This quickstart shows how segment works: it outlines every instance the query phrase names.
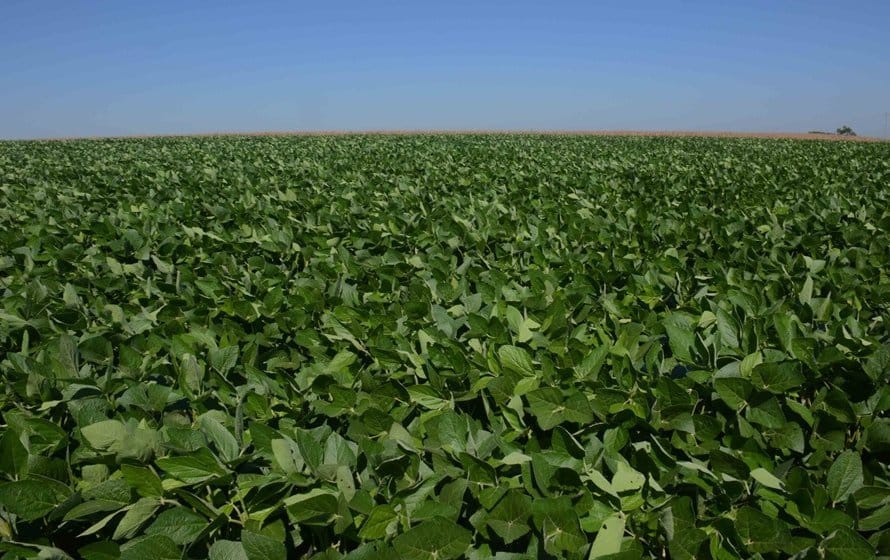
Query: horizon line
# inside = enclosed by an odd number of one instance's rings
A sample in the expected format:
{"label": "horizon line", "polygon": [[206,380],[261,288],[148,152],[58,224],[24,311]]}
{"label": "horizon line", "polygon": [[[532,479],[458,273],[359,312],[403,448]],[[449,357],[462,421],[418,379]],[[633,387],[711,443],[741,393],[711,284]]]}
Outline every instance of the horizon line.
{"label": "horizon line", "polygon": [[293,130],[192,132],[145,134],[58,136],[27,138],[0,138],[1,142],[37,142],[99,140],[114,140],[168,138],[258,137],[315,136],[407,136],[460,135],[532,135],[555,136],[648,137],[690,137],[813,140],[872,142],[888,142],[890,138],[868,136],[842,135],[829,132],[782,132],[683,130],[570,130],[548,129],[354,129],[332,130]]}

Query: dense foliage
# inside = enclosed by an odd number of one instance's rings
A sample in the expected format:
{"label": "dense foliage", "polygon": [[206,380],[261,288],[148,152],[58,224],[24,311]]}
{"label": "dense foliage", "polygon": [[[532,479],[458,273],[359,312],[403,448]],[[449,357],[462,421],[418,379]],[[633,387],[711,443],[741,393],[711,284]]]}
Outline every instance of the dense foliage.
{"label": "dense foliage", "polygon": [[290,557],[441,560],[452,558],[780,558],[864,559],[890,553],[890,277],[890,145],[769,140],[448,135],[165,139],[0,143],[0,372],[4,385],[0,439],[0,554],[39,558],[274,560]]}

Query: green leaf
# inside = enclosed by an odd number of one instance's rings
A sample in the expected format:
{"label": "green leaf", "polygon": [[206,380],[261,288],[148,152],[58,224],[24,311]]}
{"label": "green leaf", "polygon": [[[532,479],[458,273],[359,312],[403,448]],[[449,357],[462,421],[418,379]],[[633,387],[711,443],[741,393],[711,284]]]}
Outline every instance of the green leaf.
{"label": "green leaf", "polygon": [[865,372],[875,381],[886,380],[890,375],[890,344],[882,344],[876,351],[872,353],[866,361],[864,367]]}
{"label": "green leaf", "polygon": [[609,349],[607,345],[602,345],[591,351],[575,369],[579,377],[596,380],[609,353]]}
{"label": "green leaf", "polygon": [[398,536],[393,541],[393,545],[400,558],[408,560],[448,560],[461,557],[470,545],[472,541],[472,533],[468,530],[453,522],[441,517],[434,517]]}
{"label": "green leaf", "polygon": [[522,348],[510,345],[503,345],[498,350],[498,356],[502,367],[507,370],[528,377],[535,375],[535,370],[531,358],[527,352]]}
{"label": "green leaf", "polygon": [[359,536],[364,540],[383,539],[387,534],[387,529],[398,517],[398,515],[391,505],[385,504],[374,506],[370,512],[366,520],[359,531]]}
{"label": "green leaf", "polygon": [[708,537],[707,533],[695,526],[696,518],[692,506],[692,500],[686,496],[672,498],[669,507],[662,511],[661,521],[668,538],[671,557],[677,560],[693,560],[700,557],[699,550],[702,544]]}
{"label": "green leaf", "polygon": [[725,474],[742,481],[748,479],[750,473],[749,468],[745,462],[727,452],[719,450],[712,450],[709,456],[710,467],[713,472]]}
{"label": "green leaf", "polygon": [[121,473],[124,479],[131,486],[141,495],[148,498],[159,498],[163,496],[164,492],[161,480],[153,471],[145,467],[125,464],[121,466]]}
{"label": "green leaf", "polygon": [[789,449],[798,453],[803,453],[805,450],[805,436],[803,430],[798,423],[789,422],[774,431],[769,435],[770,445],[775,448],[784,449]]}
{"label": "green leaf", "polygon": [[4,325],[11,331],[25,327],[29,324],[29,322],[16,315],[2,311],[0,311],[0,324]]}
{"label": "green leaf", "polygon": [[199,483],[215,477],[226,475],[226,471],[211,452],[206,447],[185,456],[160,458],[156,462],[158,467],[173,477],[189,484]]}
{"label": "green leaf", "polygon": [[861,531],[875,531],[882,528],[890,523],[890,504],[887,504],[882,507],[867,515],[861,518],[858,523],[858,529]]}
{"label": "green leaf", "polygon": [[772,552],[785,549],[790,543],[791,536],[787,526],[779,520],[772,518],[753,508],[745,506],[738,511],[735,522],[735,526],[746,548],[752,553],[763,552]]}
{"label": "green leaf", "polygon": [[439,446],[454,453],[460,452],[466,450],[467,439],[468,435],[466,418],[450,410],[445,410],[440,414],[431,419],[426,425],[428,437],[428,444],[431,446]]}
{"label": "green leaf", "polygon": [[208,556],[209,560],[251,560],[248,556],[242,543],[228,540],[218,540],[210,547]]}
{"label": "green leaf", "polygon": [[215,446],[221,458],[226,462],[234,461],[240,453],[240,449],[236,439],[222,424],[208,414],[204,414],[198,418],[198,424],[207,437]]}
{"label": "green leaf", "polygon": [[128,435],[128,431],[123,423],[117,420],[105,420],[81,428],[81,433],[87,441],[91,447],[99,451],[110,451],[115,452],[121,447]]}
{"label": "green leaf", "polygon": [[126,424],[116,420],[104,420],[81,428],[81,433],[93,449],[104,452],[115,453],[121,458],[133,459],[144,461],[150,458],[158,446],[157,433],[143,422],[139,423],[132,419]]}
{"label": "green leaf", "polygon": [[843,501],[848,496],[863,486],[864,478],[862,461],[860,455],[854,451],[849,450],[840,454],[831,465],[827,473],[826,488],[831,499],[835,502]]}
{"label": "green leaf", "polygon": [[289,438],[275,439],[271,441],[271,447],[274,459],[279,468],[286,474],[296,474],[303,470],[304,464],[297,444]]}
{"label": "green leaf", "polygon": [[64,521],[74,520],[92,516],[97,513],[101,513],[118,510],[127,505],[120,502],[108,500],[90,500],[76,505],[66,512],[63,518]]}
{"label": "green leaf", "polygon": [[115,540],[128,539],[136,535],[139,530],[145,522],[149,520],[160,506],[160,501],[153,498],[141,498],[127,510],[117,526],[112,538]]}
{"label": "green leaf", "polygon": [[756,402],[751,402],[747,415],[751,423],[757,424],[766,428],[781,429],[786,425],[787,421],[783,411],[777,399],[773,396],[765,399],[758,398]]}
{"label": "green leaf", "polygon": [[885,504],[890,503],[890,487],[886,487],[871,485],[866,485],[855,492],[854,497],[858,506],[865,509],[875,508]]}
{"label": "green leaf", "polygon": [[799,387],[805,380],[805,376],[801,373],[799,364],[795,362],[784,362],[778,363],[772,362],[758,365],[753,368],[751,380],[761,388],[774,393],[784,393],[791,389]]}
{"label": "green leaf", "polygon": [[125,510],[119,510],[113,512],[109,514],[92,525],[79,534],[78,537],[82,537],[92,535],[97,533],[102,530],[120,513]]}
{"label": "green leaf", "polygon": [[537,419],[542,430],[549,430],[562,423],[565,419],[565,408],[563,404],[563,399],[561,391],[555,388],[548,387],[534,390],[526,395],[531,412]]}
{"label": "green leaf", "polygon": [[285,546],[282,542],[265,535],[249,531],[243,531],[241,534],[241,542],[248,559],[249,560],[286,560],[287,556],[287,551]]}
{"label": "green leaf", "polygon": [[224,348],[213,348],[209,351],[208,356],[211,367],[224,376],[228,374],[237,364],[239,357],[239,350],[238,346],[229,346]]}
{"label": "green leaf", "polygon": [[813,288],[813,282],[812,278],[808,275],[805,280],[801,290],[799,293],[798,298],[799,302],[803,305],[809,305],[812,300]]}
{"label": "green leaf", "polygon": [[717,327],[722,344],[726,347],[733,349],[738,349],[740,344],[738,336],[737,323],[731,315],[719,307],[716,314],[717,322]]}
{"label": "green leaf", "polygon": [[745,379],[737,377],[728,377],[724,378],[716,378],[713,382],[715,391],[722,401],[734,410],[738,410],[747,404],[750,397],[753,391],[753,387],[750,382]]}
{"label": "green leaf", "polygon": [[208,525],[207,519],[189,509],[182,507],[176,507],[162,511],[145,531],[146,534],[161,534],[167,536],[177,544],[182,545],[192,544]]}
{"label": "green leaf", "polygon": [[612,515],[605,520],[597,533],[589,552],[588,559],[604,558],[620,552],[624,534],[625,524],[625,515],[619,512]]}
{"label": "green leaf", "polygon": [[517,491],[509,491],[501,500],[486,518],[487,525],[507,544],[511,543],[525,535],[530,531],[531,501],[528,496]]}
{"label": "green leaf", "polygon": [[875,551],[873,547],[861,536],[849,528],[840,528],[831,535],[828,536],[818,547],[825,552],[825,558],[829,560],[866,560],[876,558]]}
{"label": "green leaf", "polygon": [[562,393],[559,389],[548,387],[535,390],[526,395],[531,412],[537,419],[542,430],[549,430],[567,421],[582,424],[590,424],[593,420],[593,413],[588,400],[582,393],[575,391],[567,398],[563,399]]}
{"label": "green leaf", "polygon": [[784,486],[781,480],[765,469],[761,468],[756,468],[750,471],[750,474],[752,478],[761,484],[769,488],[781,490]]}
{"label": "green leaf", "polygon": [[28,479],[0,484],[0,504],[8,511],[16,515],[26,522],[43,517],[65,501],[71,494],[71,490],[56,480],[42,479]]}
{"label": "green leaf", "polygon": [[7,551],[3,558],[11,558],[14,553],[16,558],[33,558],[43,560],[74,560],[64,551],[55,547],[29,543],[0,542],[0,552]]}
{"label": "green leaf", "polygon": [[618,462],[616,466],[616,471],[611,482],[612,489],[616,492],[620,493],[641,490],[645,482],[645,476],[628,465],[622,462]]}
{"label": "green leaf", "polygon": [[337,498],[334,492],[324,489],[316,488],[304,493],[288,497],[283,502],[286,507],[291,518],[295,522],[299,522],[318,517],[326,518],[338,513],[338,503]]}
{"label": "green leaf", "polygon": [[532,512],[535,525],[541,533],[544,540],[545,551],[552,555],[557,555],[570,551],[576,551],[587,544],[587,539],[581,531],[578,519],[570,500],[564,496],[559,498],[553,498],[537,499],[532,502]]}
{"label": "green leaf", "polygon": [[0,471],[11,474],[23,476],[27,473],[28,467],[29,453],[22,443],[18,435],[11,430],[7,430],[0,438]]}
{"label": "green leaf", "polygon": [[670,347],[674,356],[684,363],[694,363],[694,359],[692,353],[695,342],[695,322],[692,318],[682,314],[675,313],[666,317],[663,322],[666,331],[669,339]]}
{"label": "green leaf", "polygon": [[180,377],[182,385],[190,392],[195,393],[201,390],[201,386],[204,376],[204,371],[194,355],[187,353],[180,358]]}
{"label": "green leaf", "polygon": [[132,540],[120,546],[120,560],[144,560],[148,559],[157,560],[180,560],[182,554],[178,546],[168,537],[161,535],[150,535],[138,539]]}
{"label": "green leaf", "polygon": [[78,554],[85,560],[117,560],[121,557],[120,550],[120,546],[115,543],[108,541],[101,541],[86,545],[78,549]]}

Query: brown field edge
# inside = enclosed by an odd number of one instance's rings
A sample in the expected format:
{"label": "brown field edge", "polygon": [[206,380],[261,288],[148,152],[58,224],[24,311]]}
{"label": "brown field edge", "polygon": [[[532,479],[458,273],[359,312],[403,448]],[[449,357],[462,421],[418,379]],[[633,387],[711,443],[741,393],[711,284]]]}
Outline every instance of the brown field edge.
{"label": "brown field edge", "polygon": [[631,136],[646,137],[686,137],[731,138],[782,139],[868,142],[886,142],[890,139],[864,136],[845,136],[833,134],[811,133],[705,131],[647,131],[625,130],[568,131],[527,130],[338,130],[334,131],[271,131],[156,134],[110,136],[52,137],[16,140],[10,139],[0,141],[59,141],[82,140],[170,138],[244,137],[329,136],[338,136],[361,135],[378,136],[397,135],[402,136],[423,135],[514,135],[627,137]]}

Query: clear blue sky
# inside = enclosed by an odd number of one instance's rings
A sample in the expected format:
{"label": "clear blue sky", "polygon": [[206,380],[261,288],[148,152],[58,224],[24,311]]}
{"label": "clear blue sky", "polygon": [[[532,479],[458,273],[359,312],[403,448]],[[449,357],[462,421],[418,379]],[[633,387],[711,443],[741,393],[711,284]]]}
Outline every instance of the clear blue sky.
{"label": "clear blue sky", "polygon": [[655,129],[781,131],[832,130],[847,123],[861,134],[882,135],[885,111],[890,111],[890,1],[811,1],[593,2],[464,2],[388,1],[344,2],[50,1],[1,0],[0,5],[0,138],[274,130],[448,129]]}

